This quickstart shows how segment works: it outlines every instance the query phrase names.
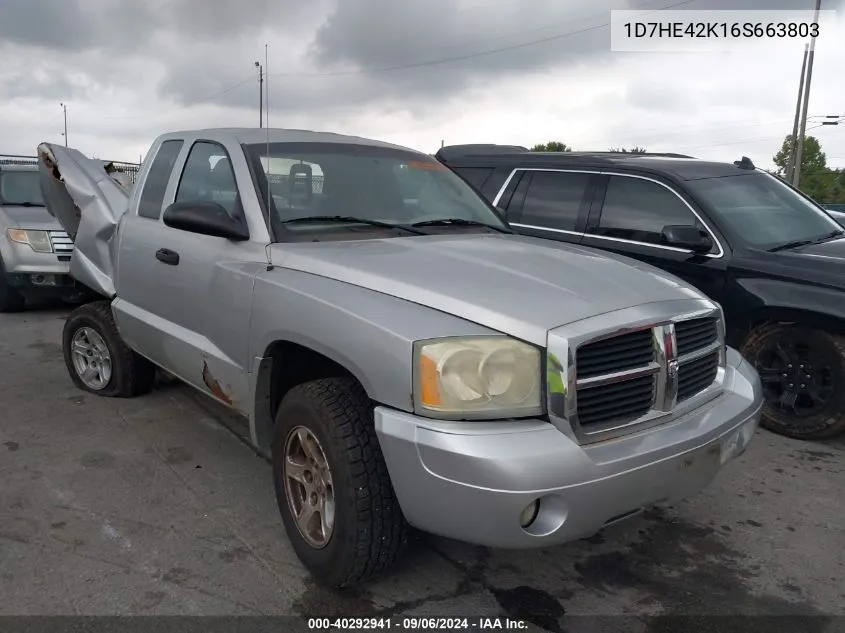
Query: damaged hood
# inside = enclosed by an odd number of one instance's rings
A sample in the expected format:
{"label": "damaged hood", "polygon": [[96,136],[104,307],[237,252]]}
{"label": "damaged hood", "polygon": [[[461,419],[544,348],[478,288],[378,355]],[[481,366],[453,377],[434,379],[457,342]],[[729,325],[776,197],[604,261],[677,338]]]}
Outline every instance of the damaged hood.
{"label": "damaged hood", "polygon": [[547,330],[599,314],[653,302],[696,299],[704,299],[703,295],[674,276],[638,261],[602,251],[519,235],[466,234],[353,241],[275,244],[271,248],[273,265],[330,278],[430,307],[538,344],[544,344]]}
{"label": "damaged hood", "polygon": [[48,143],[38,145],[39,168],[42,193],[47,209],[67,231],[75,245],[70,264],[70,274],[78,281],[109,298],[115,295],[113,268],[115,243],[114,239],[119,221],[128,208],[130,191],[110,170],[110,165],[87,157],[78,150]]}

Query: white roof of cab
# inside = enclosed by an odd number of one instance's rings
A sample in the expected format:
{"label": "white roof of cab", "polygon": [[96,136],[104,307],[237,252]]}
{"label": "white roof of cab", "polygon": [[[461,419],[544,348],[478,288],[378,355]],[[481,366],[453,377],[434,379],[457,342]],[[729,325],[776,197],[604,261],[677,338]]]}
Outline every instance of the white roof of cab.
{"label": "white roof of cab", "polygon": [[428,154],[406,147],[366,138],[335,133],[296,129],[266,128],[208,128],[210,129],[189,130],[165,133],[159,136],[162,141],[170,139],[206,138],[210,140],[225,140],[234,142],[238,144],[259,144],[268,142],[268,133],[270,143],[291,142],[324,143],[343,143],[386,148],[413,152],[424,156]]}

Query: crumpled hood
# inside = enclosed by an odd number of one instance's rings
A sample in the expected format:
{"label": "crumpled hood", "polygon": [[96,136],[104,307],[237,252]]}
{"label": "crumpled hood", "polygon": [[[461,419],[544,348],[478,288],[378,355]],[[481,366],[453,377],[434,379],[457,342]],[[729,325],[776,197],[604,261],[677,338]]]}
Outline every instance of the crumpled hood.
{"label": "crumpled hood", "polygon": [[48,143],[38,145],[39,168],[42,193],[48,210],[61,224],[69,234],[75,245],[69,268],[73,277],[90,288],[108,297],[115,296],[113,276],[114,248],[113,239],[120,219],[128,208],[130,191],[115,178],[111,176],[102,162],[90,159],[77,150]]}
{"label": "crumpled hood", "polygon": [[55,217],[48,212],[46,208],[37,206],[29,207],[7,205],[0,207],[0,212],[4,217],[7,228],[13,228],[35,230],[62,230],[62,227]]}
{"label": "crumpled hood", "polygon": [[291,243],[272,245],[271,254],[273,265],[331,278],[430,307],[544,346],[548,329],[598,314],[653,302],[705,298],[702,294],[667,273],[637,261],[602,251],[519,235],[465,234],[341,242]]}

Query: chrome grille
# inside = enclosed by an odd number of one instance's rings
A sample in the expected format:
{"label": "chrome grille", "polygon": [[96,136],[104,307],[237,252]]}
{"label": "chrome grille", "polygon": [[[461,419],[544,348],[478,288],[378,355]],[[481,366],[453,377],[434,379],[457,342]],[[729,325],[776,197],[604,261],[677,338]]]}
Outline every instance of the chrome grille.
{"label": "chrome grille", "polygon": [[72,253],[74,247],[73,242],[66,231],[49,231],[50,240],[54,251],[58,256],[69,255]]}
{"label": "chrome grille", "polygon": [[649,322],[632,330],[603,335],[598,339],[580,336],[566,372],[574,381],[574,388],[563,402],[562,417],[572,422],[577,434],[588,441],[599,439],[619,430],[662,419],[672,413],[679,404],[688,401],[705,392],[714,393],[710,387],[720,383],[720,370],[725,364],[724,330],[718,309],[708,309],[683,317],[660,322]]}

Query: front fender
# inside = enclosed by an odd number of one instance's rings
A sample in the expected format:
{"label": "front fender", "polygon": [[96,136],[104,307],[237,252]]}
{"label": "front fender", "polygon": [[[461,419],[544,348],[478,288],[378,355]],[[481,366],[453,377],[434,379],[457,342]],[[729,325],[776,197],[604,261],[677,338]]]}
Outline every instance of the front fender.
{"label": "front fender", "polygon": [[322,354],[343,366],[358,379],[373,401],[411,413],[413,409],[412,378],[412,350],[414,340],[448,336],[490,335],[498,332],[442,312],[384,294],[321,276],[280,268],[260,272],[256,279],[249,344],[250,358],[260,358],[274,341],[287,341],[302,345]]}
{"label": "front fender", "polygon": [[824,286],[794,283],[788,281],[768,279],[742,279],[737,281],[740,287],[759,301],[758,309],[768,309],[791,310],[815,313],[839,320],[845,320],[845,293],[841,290]]}

